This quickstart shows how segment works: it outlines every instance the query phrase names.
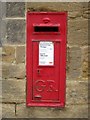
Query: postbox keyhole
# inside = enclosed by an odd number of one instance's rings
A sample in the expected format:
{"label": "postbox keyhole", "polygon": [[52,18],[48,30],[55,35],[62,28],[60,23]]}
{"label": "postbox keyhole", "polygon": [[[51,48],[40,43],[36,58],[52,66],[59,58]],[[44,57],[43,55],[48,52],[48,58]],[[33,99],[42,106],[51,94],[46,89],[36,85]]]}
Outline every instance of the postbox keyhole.
{"label": "postbox keyhole", "polygon": [[37,73],[40,74],[40,69],[37,69]]}

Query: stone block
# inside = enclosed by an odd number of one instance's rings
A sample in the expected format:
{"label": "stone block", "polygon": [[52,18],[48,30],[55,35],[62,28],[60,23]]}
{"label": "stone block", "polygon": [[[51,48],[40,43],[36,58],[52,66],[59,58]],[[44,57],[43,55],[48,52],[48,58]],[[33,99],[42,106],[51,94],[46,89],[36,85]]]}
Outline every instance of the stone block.
{"label": "stone block", "polygon": [[0,80],[2,80],[2,66],[0,64]]}
{"label": "stone block", "polygon": [[88,66],[89,62],[88,64],[89,60],[89,56],[90,54],[89,50],[90,48],[88,46],[84,46],[83,48],[82,46],[82,68],[81,66],[82,70],[82,77],[84,78],[88,78]]}
{"label": "stone block", "polygon": [[25,2],[7,2],[6,5],[6,17],[25,17]]}
{"label": "stone block", "polygon": [[79,67],[78,70],[74,70],[69,68],[68,72],[67,76],[68,74],[67,78],[68,80],[72,79],[73,80],[77,80],[81,79],[82,75],[82,71]]}
{"label": "stone block", "polygon": [[2,45],[2,43],[0,39],[0,48]]}
{"label": "stone block", "polygon": [[20,19],[20,20],[15,19],[17,20],[14,19],[12,20],[6,20],[6,29],[7,43],[10,44],[24,44],[25,42],[25,20]]}
{"label": "stone block", "polygon": [[2,104],[0,104],[0,119],[2,119]]}
{"label": "stone block", "polygon": [[0,103],[2,103],[2,81],[0,79]]}
{"label": "stone block", "polygon": [[78,104],[76,105],[84,104],[88,104],[88,81],[84,80],[86,81],[73,81],[69,80],[71,81],[67,81],[66,86],[66,105],[70,105],[73,104],[71,105]]}
{"label": "stone block", "polygon": [[72,19],[73,20],[78,18],[79,17],[80,18],[83,14],[83,12],[81,11],[72,11],[74,12],[70,11],[72,12],[68,12],[68,19]]}
{"label": "stone block", "polygon": [[7,63],[9,64],[3,63],[2,68],[2,77],[5,78],[15,78],[20,79],[25,78],[26,73],[25,68],[25,64],[21,64],[15,65],[16,64],[11,64]]}
{"label": "stone block", "polygon": [[2,118],[14,118],[15,116],[15,104],[2,104]]}
{"label": "stone block", "polygon": [[[71,61],[75,61],[73,60],[78,61],[80,62],[81,60],[82,54],[81,48],[76,46],[72,46],[74,47],[68,47],[70,48],[69,51],[69,56]],[[76,63],[77,65],[77,62]],[[80,63],[80,64],[81,64],[82,63]],[[71,65],[71,67],[72,67],[72,66]]]}
{"label": "stone block", "polygon": [[0,81],[2,78],[2,48],[0,48]]}
{"label": "stone block", "polygon": [[68,6],[68,10],[71,11],[80,11],[80,13],[83,9],[83,4],[80,2],[69,2],[69,5],[67,2]]}
{"label": "stone block", "polygon": [[82,2],[83,10],[84,11],[90,10],[89,5],[90,3],[88,2]]}
{"label": "stone block", "polygon": [[2,18],[2,5],[0,1],[0,48],[2,46],[1,41],[1,30]]}
{"label": "stone block", "polygon": [[81,77],[82,70],[81,72],[82,61],[81,56],[82,56],[81,53],[81,48],[76,46],[72,47],[70,47],[69,50],[69,57],[68,70],[68,78],[71,79],[76,79]]}
{"label": "stone block", "polygon": [[26,4],[27,10],[29,9],[31,11],[82,11],[83,7],[82,3],[71,2],[65,3],[67,2],[29,2]]}
{"label": "stone block", "polygon": [[81,48],[82,52],[82,61],[84,62],[88,62],[88,58],[90,54],[89,48],[90,50],[90,46],[85,46]]}
{"label": "stone block", "polygon": [[82,77],[84,78],[88,78],[88,74],[89,76],[88,71],[89,71],[88,68],[88,62],[83,62],[82,69]]}
{"label": "stone block", "polygon": [[64,2],[59,3],[55,2],[35,2],[37,3],[33,2],[28,2],[26,5],[27,10],[34,11],[39,11],[37,12],[42,11],[53,11],[51,12],[56,11],[63,11],[61,10],[66,11],[68,8],[68,4]]}
{"label": "stone block", "polygon": [[8,103],[6,102],[11,103],[20,103],[25,102],[26,88],[26,81],[24,80],[10,79],[7,80],[3,80],[2,83],[2,102]]}
{"label": "stone block", "polygon": [[0,0],[0,21],[2,18],[2,4]]}
{"label": "stone block", "polygon": [[1,33],[0,37],[1,35],[0,41],[1,43],[1,47],[5,44],[7,43],[6,36],[6,21],[5,20],[1,20],[1,24],[0,28],[1,26],[0,35]]}
{"label": "stone block", "polygon": [[0,0],[0,18],[2,19],[6,18],[6,2],[1,2]]}
{"label": "stone block", "polygon": [[87,19],[79,18],[75,20],[68,20],[68,44],[71,45],[76,45],[83,46],[88,44],[88,20]]}
{"label": "stone block", "polygon": [[90,10],[88,11],[89,10],[83,12],[83,18],[90,19]]}
{"label": "stone block", "polygon": [[24,104],[18,104],[16,108],[16,114],[17,118],[23,118],[21,117],[26,118],[88,118],[88,107],[87,103],[86,105],[73,105],[67,106],[63,109],[57,108],[40,107],[26,107],[26,105]]}
{"label": "stone block", "polygon": [[[76,31],[83,30],[87,32],[88,32],[88,20],[86,19],[81,18],[77,18],[77,19],[68,20],[68,31],[71,32]],[[73,12],[72,13],[73,15]]]}
{"label": "stone block", "polygon": [[11,46],[3,46],[2,53],[2,61],[4,62],[8,62],[13,63],[15,60],[15,47]]}
{"label": "stone block", "polygon": [[76,45],[81,46],[88,45],[88,28],[87,30],[81,29],[79,30],[74,31],[72,30],[73,31],[68,30],[67,40],[69,45],[73,45],[71,46]]}
{"label": "stone block", "polygon": [[16,49],[16,63],[25,63],[25,52],[26,54],[25,50],[25,46],[17,46]]}
{"label": "stone block", "polygon": [[0,47],[0,62],[2,59],[2,47]]}

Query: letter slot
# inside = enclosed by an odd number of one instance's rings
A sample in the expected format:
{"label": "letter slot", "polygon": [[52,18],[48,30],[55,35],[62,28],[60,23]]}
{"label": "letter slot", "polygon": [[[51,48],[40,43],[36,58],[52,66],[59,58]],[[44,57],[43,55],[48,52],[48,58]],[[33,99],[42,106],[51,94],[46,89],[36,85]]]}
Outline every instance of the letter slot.
{"label": "letter slot", "polygon": [[34,32],[59,32],[59,30],[58,26],[34,26]]}

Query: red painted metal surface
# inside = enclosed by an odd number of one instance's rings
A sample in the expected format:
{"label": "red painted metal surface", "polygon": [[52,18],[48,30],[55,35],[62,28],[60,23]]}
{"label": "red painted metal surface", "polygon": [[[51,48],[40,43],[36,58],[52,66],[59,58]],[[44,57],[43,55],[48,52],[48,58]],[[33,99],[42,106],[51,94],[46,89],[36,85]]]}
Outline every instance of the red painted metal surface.
{"label": "red painted metal surface", "polygon": [[[66,78],[66,34],[67,28],[66,30],[67,24],[67,12],[27,12],[27,50],[26,65],[27,83],[27,91],[26,100],[27,106],[47,106],[60,107],[64,107],[65,105]],[[39,46],[43,43],[44,45],[47,44],[48,41],[53,47],[49,49],[53,49],[54,54],[53,55],[53,64],[52,63],[49,63],[53,65],[46,64],[47,65],[40,65],[39,60],[40,62],[39,54],[40,50]],[[48,55],[51,53],[47,53]]]}

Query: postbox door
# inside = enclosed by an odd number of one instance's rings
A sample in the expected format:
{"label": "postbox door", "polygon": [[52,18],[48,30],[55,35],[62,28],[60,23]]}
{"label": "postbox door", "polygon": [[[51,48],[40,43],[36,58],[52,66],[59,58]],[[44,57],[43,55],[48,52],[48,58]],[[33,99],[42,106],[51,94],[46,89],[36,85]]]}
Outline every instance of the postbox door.
{"label": "postbox door", "polygon": [[59,101],[60,84],[60,40],[59,42],[45,41],[41,40],[43,41],[34,41],[33,44],[33,83],[32,81],[33,85],[32,92],[33,92],[32,97],[34,101],[48,101],[52,102]]}

